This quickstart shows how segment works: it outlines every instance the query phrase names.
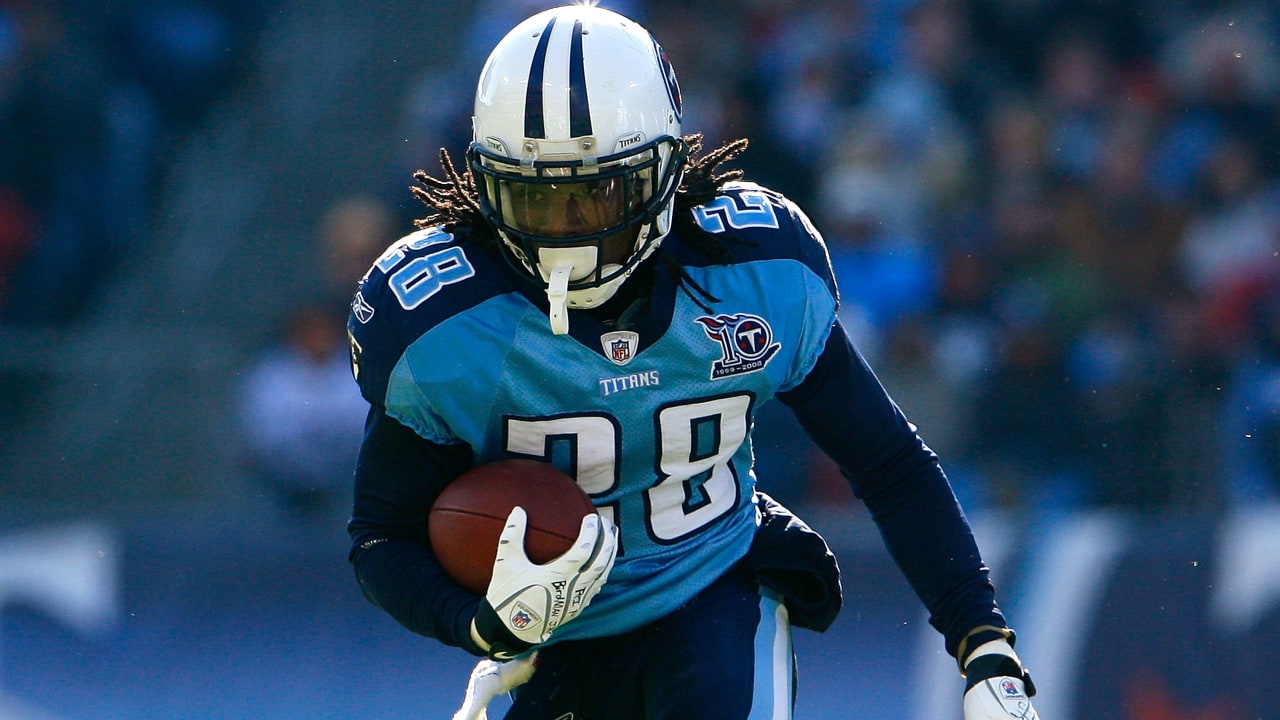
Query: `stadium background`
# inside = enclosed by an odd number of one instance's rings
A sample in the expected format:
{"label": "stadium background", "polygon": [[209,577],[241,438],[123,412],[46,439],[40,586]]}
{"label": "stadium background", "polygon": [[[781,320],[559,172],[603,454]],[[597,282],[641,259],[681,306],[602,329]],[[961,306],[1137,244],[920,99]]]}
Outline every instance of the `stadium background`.
{"label": "stadium background", "polygon": [[[708,146],[743,134],[754,141],[741,166],[806,205],[827,237],[844,293],[846,319],[892,392],[940,454],[977,526],[1050,719],[1243,720],[1280,718],[1280,689],[1269,676],[1280,663],[1280,410],[1280,101],[1280,12],[1274,2],[1179,0],[928,0],[677,2],[602,2],[639,18],[665,43],[683,83],[687,129],[706,132]],[[345,562],[341,482],[302,487],[254,461],[252,405],[257,374],[298,312],[331,306],[368,261],[341,241],[366,234],[389,240],[421,212],[408,195],[409,172],[434,167],[436,147],[464,147],[470,90],[488,47],[537,3],[134,0],[0,0],[0,718],[448,717],[459,699],[469,660],[409,635],[362,600]],[[959,682],[861,510],[783,416],[763,415],[762,484],[809,515],[841,552],[850,599],[828,635],[799,634],[802,718],[957,717]]]}

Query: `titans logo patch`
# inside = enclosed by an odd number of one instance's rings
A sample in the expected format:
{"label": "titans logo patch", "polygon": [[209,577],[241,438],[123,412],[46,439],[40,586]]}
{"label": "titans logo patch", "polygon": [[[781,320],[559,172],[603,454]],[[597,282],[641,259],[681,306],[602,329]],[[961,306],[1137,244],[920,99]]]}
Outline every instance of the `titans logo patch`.
{"label": "titans logo patch", "polygon": [[754,315],[741,313],[729,315],[703,316],[695,318],[710,339],[716,341],[721,349],[722,357],[712,363],[710,379],[715,380],[763,369],[781,347],[780,343],[774,342],[772,328],[764,319]]}

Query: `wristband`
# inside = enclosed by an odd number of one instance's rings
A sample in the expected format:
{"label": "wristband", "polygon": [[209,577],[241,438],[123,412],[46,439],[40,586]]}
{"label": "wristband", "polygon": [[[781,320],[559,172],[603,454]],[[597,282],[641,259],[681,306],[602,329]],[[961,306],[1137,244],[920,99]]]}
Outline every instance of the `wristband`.
{"label": "wristband", "polygon": [[967,670],[967,681],[965,692],[983,681],[998,677],[1011,677],[1023,680],[1026,697],[1033,697],[1036,693],[1035,687],[1027,670],[1009,656],[1000,654],[990,654],[977,657],[968,663]]}
{"label": "wristband", "polygon": [[1012,648],[1016,643],[1016,635],[1012,629],[1005,627],[999,627],[987,625],[978,627],[971,631],[960,641],[955,656],[962,676],[967,675],[966,665],[969,655],[985,643],[996,640],[1003,639],[1007,641]]}

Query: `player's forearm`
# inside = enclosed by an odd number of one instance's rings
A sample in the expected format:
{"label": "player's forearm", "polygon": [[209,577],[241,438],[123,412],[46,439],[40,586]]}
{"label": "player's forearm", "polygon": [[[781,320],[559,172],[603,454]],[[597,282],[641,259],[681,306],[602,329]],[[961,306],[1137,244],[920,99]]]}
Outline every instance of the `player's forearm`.
{"label": "player's forearm", "polygon": [[373,603],[409,630],[478,655],[484,654],[471,637],[471,622],[481,599],[455,585],[430,554],[418,543],[366,534],[363,541],[358,541],[351,553],[351,561],[363,593]]}
{"label": "player's forearm", "polygon": [[428,442],[377,408],[370,413],[356,468],[353,515],[348,530],[352,540],[350,559],[365,596],[409,630],[482,655],[470,638],[470,622],[479,603],[479,597],[462,589],[446,575],[429,548],[427,524],[431,503],[446,483],[470,464],[471,450],[464,446],[447,446]]}
{"label": "player's forearm", "polygon": [[930,613],[930,623],[945,636],[947,651],[954,656],[965,636],[975,628],[986,626],[1005,628],[1006,622],[996,605],[993,587],[970,528],[942,472],[933,464],[926,464],[867,499],[867,504],[891,555]]}

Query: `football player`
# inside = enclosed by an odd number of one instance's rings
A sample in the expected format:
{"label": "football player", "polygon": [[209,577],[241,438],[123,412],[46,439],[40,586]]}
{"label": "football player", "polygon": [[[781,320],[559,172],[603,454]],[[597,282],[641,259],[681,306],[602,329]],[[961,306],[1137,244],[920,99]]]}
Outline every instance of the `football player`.
{"label": "football player", "polygon": [[[586,4],[540,12],[516,26],[494,48],[478,79],[471,142],[462,171],[441,151],[442,178],[418,172],[415,192],[432,210],[415,231],[390,246],[362,279],[349,319],[353,372],[371,407],[356,472],[350,559],[366,597],[409,629],[485,658],[478,666],[461,716],[482,718],[488,698],[521,682],[506,718],[520,720],[790,719],[795,699],[791,627],[827,628],[841,605],[838,569],[825,541],[754,485],[751,433],[762,404],[779,399],[848,478],[969,683],[962,700],[966,720],[1036,717],[1028,696],[1034,693],[967,523],[936,457],[885,392],[837,320],[838,293],[822,238],[802,211],[785,197],[721,167],[747,146],[741,139],[704,154],[699,135],[682,135],[680,90],[665,52],[645,29],[623,16]],[[600,512],[584,520],[575,548],[547,565],[533,565],[522,553],[525,516],[518,507],[508,520],[490,585],[483,597],[464,590],[443,573],[428,541],[427,512],[442,487],[474,464],[509,457],[541,458],[571,473]]]}

